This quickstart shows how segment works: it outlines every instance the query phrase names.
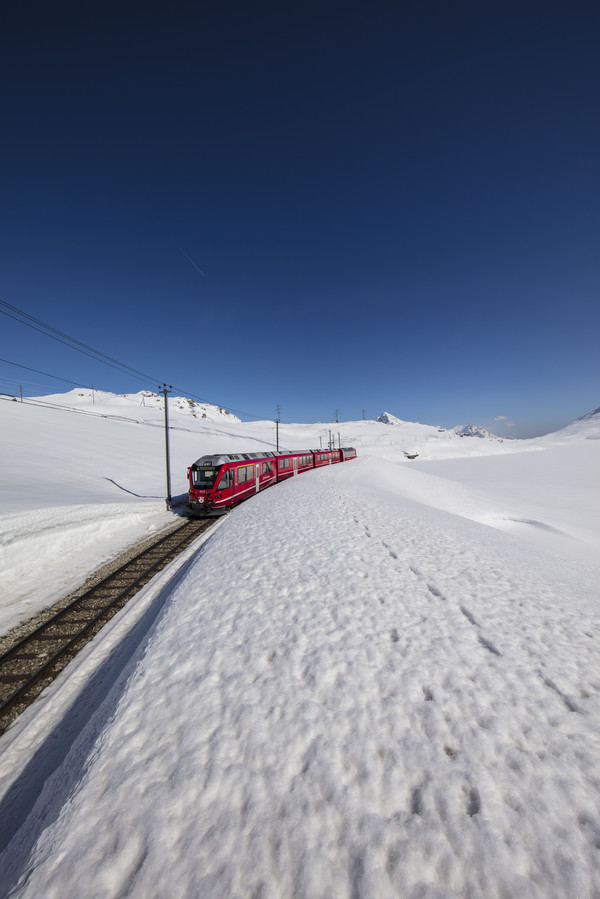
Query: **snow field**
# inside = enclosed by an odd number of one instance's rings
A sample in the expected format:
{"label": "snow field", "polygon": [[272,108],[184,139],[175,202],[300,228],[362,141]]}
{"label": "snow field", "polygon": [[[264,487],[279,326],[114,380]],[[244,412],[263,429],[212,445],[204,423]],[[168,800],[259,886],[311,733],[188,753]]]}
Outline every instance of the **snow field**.
{"label": "snow field", "polygon": [[[174,588],[155,625],[54,778],[68,785],[68,799],[45,827],[43,799],[31,814],[40,834],[31,855],[23,854],[15,896],[43,896],[364,897],[592,897],[600,894],[600,632],[597,570],[473,521],[424,505],[382,486],[378,462],[364,459],[303,475],[253,499],[224,521]],[[6,852],[19,855],[19,835]]]}
{"label": "snow field", "polygon": [[0,635],[35,615],[80,586],[90,573],[115,556],[127,545],[136,543],[145,532],[146,537],[173,523],[173,516],[165,511],[164,503],[146,501],[133,504],[94,504],[40,509],[37,513],[28,512],[0,517],[0,591],[4,599],[0,605]]}

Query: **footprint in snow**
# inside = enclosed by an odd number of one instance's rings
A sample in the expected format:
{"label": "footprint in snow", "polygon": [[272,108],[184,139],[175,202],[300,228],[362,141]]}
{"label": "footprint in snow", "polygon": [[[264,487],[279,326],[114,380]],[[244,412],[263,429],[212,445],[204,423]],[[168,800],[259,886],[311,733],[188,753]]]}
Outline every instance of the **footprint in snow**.
{"label": "footprint in snow", "polygon": [[478,634],[478,640],[481,645],[487,650],[491,653],[495,655],[500,657],[502,654],[494,645],[493,643],[482,636]]}
{"label": "footprint in snow", "polygon": [[465,607],[461,605],[460,610],[462,613],[473,626],[478,627],[479,625],[475,618],[469,610]]}

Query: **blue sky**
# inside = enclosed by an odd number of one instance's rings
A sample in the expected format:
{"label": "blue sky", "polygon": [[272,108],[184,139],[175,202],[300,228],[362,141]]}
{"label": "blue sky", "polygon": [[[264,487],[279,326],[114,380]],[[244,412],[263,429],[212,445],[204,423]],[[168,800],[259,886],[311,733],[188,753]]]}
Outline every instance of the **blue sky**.
{"label": "blue sky", "polygon": [[[151,377],[130,378],[1,314],[0,358],[117,393],[156,388],[162,380],[247,416],[273,417],[278,403],[284,421],[307,421],[375,417],[384,409],[406,419],[447,426],[473,421],[501,433],[528,435],[555,428],[600,405],[598,335],[599,311],[600,8],[590,3],[372,2],[196,2],[29,5],[8,12],[0,39],[0,62],[4,87],[0,248],[1,300]],[[66,390],[70,385],[1,362],[0,391],[38,394]]]}

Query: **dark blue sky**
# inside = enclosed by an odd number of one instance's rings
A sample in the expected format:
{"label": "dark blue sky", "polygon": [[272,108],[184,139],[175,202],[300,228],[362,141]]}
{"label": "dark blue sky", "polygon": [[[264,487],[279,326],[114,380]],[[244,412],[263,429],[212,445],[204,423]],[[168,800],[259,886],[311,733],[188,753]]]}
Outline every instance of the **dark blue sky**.
{"label": "dark blue sky", "polygon": [[[269,417],[280,403],[284,420],[306,421],[377,416],[384,408],[405,419],[452,425],[472,420],[503,433],[533,434],[565,423],[600,403],[598,338],[599,312],[600,8],[593,3],[376,2],[226,2],[22,5],[7,13],[0,30],[3,110],[0,268],[3,300],[153,378],[136,381],[1,315],[1,358],[118,393],[156,387],[156,378],[233,409]],[[32,394],[61,391],[69,386],[0,362],[0,391],[20,383]]]}

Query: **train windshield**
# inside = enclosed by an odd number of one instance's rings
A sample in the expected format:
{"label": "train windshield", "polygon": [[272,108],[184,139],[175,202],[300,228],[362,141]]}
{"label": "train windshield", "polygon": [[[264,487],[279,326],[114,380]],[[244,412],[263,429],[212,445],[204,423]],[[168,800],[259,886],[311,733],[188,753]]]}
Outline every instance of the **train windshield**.
{"label": "train windshield", "polygon": [[207,490],[213,487],[220,469],[217,467],[210,467],[197,468],[192,468],[191,474],[193,487],[197,489]]}

